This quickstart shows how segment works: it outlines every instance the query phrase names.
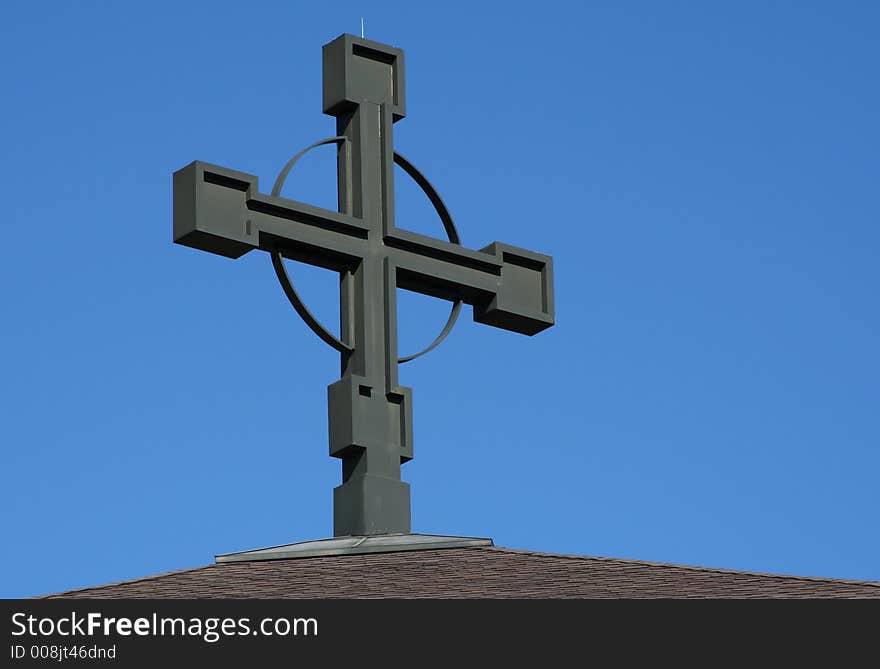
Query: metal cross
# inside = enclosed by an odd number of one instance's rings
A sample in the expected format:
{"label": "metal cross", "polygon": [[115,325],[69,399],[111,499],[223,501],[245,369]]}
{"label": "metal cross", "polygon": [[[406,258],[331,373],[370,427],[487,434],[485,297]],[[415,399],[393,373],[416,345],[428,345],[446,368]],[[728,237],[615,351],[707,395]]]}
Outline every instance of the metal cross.
{"label": "metal cross", "polygon": [[[342,484],[334,490],[334,532],[336,536],[410,533],[410,491],[400,476],[400,465],[413,457],[411,389],[398,385],[398,365],[422,353],[398,359],[396,293],[398,287],[449,300],[454,304],[446,327],[424,353],[438,344],[452,328],[462,302],[473,306],[473,320],[530,336],[554,324],[551,257],[496,242],[476,252],[460,246],[453,221],[437,192],[414,166],[393,150],[392,125],[405,116],[403,50],[346,34],[323,46],[323,111],[336,118],[337,136],[316,143],[290,160],[280,174],[271,195],[260,194],[256,176],[197,161],[174,173],[174,242],[235,259],[256,248],[269,252],[285,293],[311,329],[341,353],[341,379],[328,387],[330,455],[342,459]],[[329,142],[337,145],[339,213],[280,197],[280,189],[291,167],[305,151]],[[284,269],[284,257],[340,272],[341,336],[337,338],[319,323],[301,301]],[[425,191],[444,223],[450,241],[443,241],[395,227],[393,165],[397,163]]]}

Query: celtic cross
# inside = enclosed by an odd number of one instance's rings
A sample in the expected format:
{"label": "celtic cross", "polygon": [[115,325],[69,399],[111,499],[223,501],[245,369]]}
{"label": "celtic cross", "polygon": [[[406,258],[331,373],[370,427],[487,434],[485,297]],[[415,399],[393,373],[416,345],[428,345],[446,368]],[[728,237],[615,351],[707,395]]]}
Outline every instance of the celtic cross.
{"label": "celtic cross", "polygon": [[[410,490],[401,479],[401,464],[413,458],[412,390],[398,384],[398,365],[436,347],[452,328],[463,302],[473,306],[473,320],[531,336],[554,324],[552,262],[548,256],[496,242],[478,251],[463,248],[448,210],[431,184],[411,163],[393,150],[392,125],[405,116],[404,61],[403,50],[346,34],[323,46],[323,111],[336,118],[336,136],[314,144],[290,160],[280,174],[270,195],[259,193],[257,176],[197,161],[174,173],[174,242],[234,259],[256,248],[269,253],[280,282],[291,304],[314,332],[341,353],[341,379],[328,387],[330,455],[342,459],[342,484],[334,489],[334,532],[336,536],[410,533]],[[294,162],[309,149],[325,144],[337,145],[338,213],[281,197],[281,187]],[[451,301],[451,314],[439,337],[423,352],[398,358],[396,292],[398,287]],[[340,337],[331,334],[305,307],[284,269],[284,257],[336,271],[340,274]],[[448,242],[397,228],[394,218],[393,164],[400,166],[424,190],[445,226]]]}

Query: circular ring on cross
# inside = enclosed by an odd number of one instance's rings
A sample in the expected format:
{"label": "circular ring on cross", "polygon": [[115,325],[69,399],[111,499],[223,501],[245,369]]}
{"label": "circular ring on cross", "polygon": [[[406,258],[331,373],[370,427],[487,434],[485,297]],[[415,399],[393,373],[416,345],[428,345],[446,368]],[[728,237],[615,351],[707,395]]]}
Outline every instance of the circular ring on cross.
{"label": "circular ring on cross", "polygon": [[[353,347],[328,331],[306,306],[296,290],[286,270],[281,252],[273,249],[270,254],[274,270],[286,296],[297,313],[311,330],[323,341],[339,352],[344,354],[353,352]],[[429,199],[440,218],[450,243],[460,245],[460,237],[448,209],[437,191],[424,175],[408,160],[395,151],[393,155],[394,163],[401,167],[416,183]],[[276,180],[271,193],[275,197],[279,196],[286,179],[296,162],[314,148],[329,144],[343,145],[347,140],[345,136],[336,136],[315,142],[292,157],[283,167]],[[449,335],[455,324],[461,311],[462,300],[454,300],[447,321],[439,334],[429,345],[419,352],[398,358],[398,363],[408,362],[424,355],[434,349]]]}

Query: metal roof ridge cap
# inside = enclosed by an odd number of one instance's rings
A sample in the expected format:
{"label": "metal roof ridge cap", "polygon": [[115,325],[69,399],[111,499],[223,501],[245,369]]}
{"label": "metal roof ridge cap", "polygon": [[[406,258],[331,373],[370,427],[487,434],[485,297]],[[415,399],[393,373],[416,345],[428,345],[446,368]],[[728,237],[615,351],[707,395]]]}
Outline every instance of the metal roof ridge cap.
{"label": "metal roof ridge cap", "polygon": [[452,548],[491,547],[495,544],[491,538],[417,534],[392,534],[356,536],[349,535],[324,539],[313,540],[232,553],[215,555],[215,564],[315,557],[401,552]]}
{"label": "metal roof ridge cap", "polygon": [[241,551],[235,551],[227,553],[215,554],[215,559],[230,556],[259,551],[266,551],[274,549],[282,549],[300,545],[311,544],[326,543],[343,540],[363,539],[367,537],[357,537],[350,535],[344,535],[346,536],[324,538],[297,542],[274,545],[256,549],[252,549]]}

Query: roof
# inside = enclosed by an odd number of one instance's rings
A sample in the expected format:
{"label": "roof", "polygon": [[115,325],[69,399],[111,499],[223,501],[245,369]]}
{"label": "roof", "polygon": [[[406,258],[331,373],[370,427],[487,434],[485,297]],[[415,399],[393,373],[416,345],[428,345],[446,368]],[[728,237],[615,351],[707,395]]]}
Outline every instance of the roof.
{"label": "roof", "polygon": [[880,599],[880,582],[774,575],[609,558],[552,554],[482,545],[465,547],[228,562],[46,596],[50,598],[120,598],[195,599],[218,598],[255,599],[373,599],[452,598],[456,599],[537,598],[862,598]]}

